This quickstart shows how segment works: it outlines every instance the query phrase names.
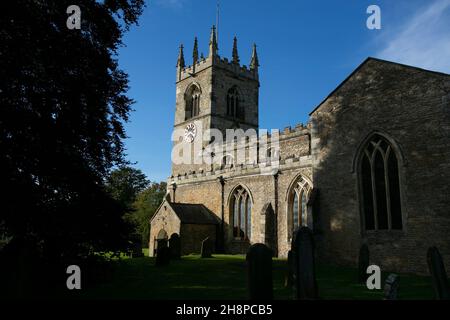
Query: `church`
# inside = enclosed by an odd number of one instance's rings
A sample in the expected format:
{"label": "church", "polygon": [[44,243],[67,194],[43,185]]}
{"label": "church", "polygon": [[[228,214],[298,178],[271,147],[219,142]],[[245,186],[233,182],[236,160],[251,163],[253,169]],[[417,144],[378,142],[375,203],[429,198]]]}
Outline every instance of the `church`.
{"label": "church", "polygon": [[[274,256],[287,257],[294,231],[301,226],[308,226],[313,231],[317,258],[320,262],[356,267],[361,244],[367,244],[370,251],[370,263],[380,266],[382,271],[427,273],[426,249],[435,245],[443,256],[447,270],[450,270],[450,75],[368,57],[332,92],[310,112],[308,123],[285,128],[277,133],[258,133],[258,141],[265,140],[266,149],[259,142],[255,145],[244,139],[244,143],[226,150],[209,163],[195,161],[183,162],[172,160],[172,171],[168,181],[167,195],[150,221],[149,254],[154,256],[159,240],[179,236],[182,254],[199,253],[203,239],[209,238],[214,244],[216,253],[244,254],[251,244],[264,243],[273,250]],[[174,150],[198,143],[203,151],[212,139],[199,135],[214,129],[224,133],[231,129],[260,132],[258,120],[259,62],[255,44],[249,65],[241,65],[235,37],[231,60],[219,55],[216,30],[213,25],[210,36],[208,57],[198,56],[198,45],[195,39],[192,65],[186,67],[182,45],[179,52],[176,74],[176,101],[174,131],[184,132],[184,137],[172,139]],[[237,162],[237,153],[247,154],[256,149],[257,161]],[[196,151],[191,147],[188,156],[195,159]]]}

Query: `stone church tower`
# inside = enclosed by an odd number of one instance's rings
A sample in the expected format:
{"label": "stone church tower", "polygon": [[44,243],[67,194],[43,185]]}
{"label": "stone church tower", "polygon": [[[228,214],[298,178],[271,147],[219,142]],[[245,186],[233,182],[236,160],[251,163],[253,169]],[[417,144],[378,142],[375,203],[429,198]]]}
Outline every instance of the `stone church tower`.
{"label": "stone church tower", "polygon": [[[256,48],[254,44],[249,67],[240,64],[236,36],[234,40],[231,61],[218,55],[217,31],[214,25],[211,30],[209,44],[209,52],[207,57],[199,56],[197,38],[195,38],[192,56],[192,65],[186,67],[183,49],[183,45],[180,46],[177,64],[176,85],[176,104],[174,130],[191,136],[183,141],[174,141],[174,144],[185,143],[187,139],[202,139],[202,148],[209,144],[208,129],[220,129],[225,138],[226,129],[258,129],[258,106],[259,84],[258,70],[259,64]],[[198,151],[191,150],[191,164],[179,164],[173,163],[172,174],[175,176],[182,173],[204,170],[201,164],[195,164],[194,158]],[[202,133],[201,137],[196,134]]]}

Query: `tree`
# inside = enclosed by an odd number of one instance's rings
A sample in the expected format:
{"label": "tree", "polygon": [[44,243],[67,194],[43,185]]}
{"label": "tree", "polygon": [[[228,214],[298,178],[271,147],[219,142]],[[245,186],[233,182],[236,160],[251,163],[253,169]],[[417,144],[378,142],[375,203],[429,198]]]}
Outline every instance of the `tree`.
{"label": "tree", "polygon": [[143,246],[147,246],[149,241],[149,236],[150,228],[149,221],[156,211],[163,200],[166,193],[167,186],[166,182],[162,182],[158,183],[153,183],[147,188],[138,194],[133,206],[134,210],[131,215],[132,219],[136,226],[136,233],[140,236]]}
{"label": "tree", "polygon": [[108,190],[113,197],[115,199],[131,210],[133,204],[136,199],[137,195],[148,186],[150,182],[147,179],[144,173],[140,169],[136,169],[128,166],[124,166],[112,171],[106,182]]}
{"label": "tree", "polygon": [[143,0],[79,0],[75,3],[81,8],[81,30],[68,30],[66,10],[70,2],[58,0],[17,0],[0,2],[0,174],[1,199],[0,221],[6,237],[12,239],[3,251],[16,253],[26,246],[35,248],[49,266],[60,266],[97,251],[121,250],[126,242],[131,227],[122,219],[126,209],[107,192],[104,183],[112,167],[125,164],[122,139],[126,136],[122,123],[127,121],[133,101],[127,96],[128,84],[127,74],[118,67],[117,50],[122,44],[122,36],[137,20],[143,9]]}

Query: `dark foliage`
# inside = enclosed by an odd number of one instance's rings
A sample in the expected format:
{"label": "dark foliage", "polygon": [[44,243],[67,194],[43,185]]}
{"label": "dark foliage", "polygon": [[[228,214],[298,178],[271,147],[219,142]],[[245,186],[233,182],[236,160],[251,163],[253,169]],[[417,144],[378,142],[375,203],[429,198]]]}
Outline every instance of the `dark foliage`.
{"label": "dark foliage", "polygon": [[9,239],[7,255],[16,257],[28,247],[46,264],[55,266],[87,256],[93,252],[120,250],[127,243],[126,239],[130,229],[123,219],[125,208],[106,191],[104,182],[112,167],[124,163],[124,150],[122,140],[125,136],[122,123],[127,120],[133,101],[127,97],[128,82],[126,73],[119,69],[116,55],[123,34],[131,24],[136,23],[143,7],[143,0],[80,0],[76,3],[81,9],[81,30],[69,30],[66,26],[68,1],[54,0],[0,1],[0,169],[1,205],[0,222],[3,239]]}
{"label": "dark foliage", "polygon": [[122,203],[126,207],[132,210],[133,204],[136,199],[137,195],[142,191],[149,186],[150,183],[147,179],[145,175],[140,169],[136,169],[128,166],[123,166],[119,168],[114,170],[113,170],[107,180],[106,184],[108,192],[113,196],[113,198]]}

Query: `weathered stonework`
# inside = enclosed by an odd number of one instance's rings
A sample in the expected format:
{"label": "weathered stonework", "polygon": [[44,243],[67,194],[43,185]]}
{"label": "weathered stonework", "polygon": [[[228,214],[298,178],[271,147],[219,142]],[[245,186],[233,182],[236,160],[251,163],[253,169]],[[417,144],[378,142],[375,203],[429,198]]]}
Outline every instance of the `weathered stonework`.
{"label": "weathered stonework", "polygon": [[[168,181],[169,203],[202,204],[221,221],[217,226],[208,225],[198,226],[181,223],[164,202],[151,222],[151,240],[162,229],[181,234],[181,239],[189,233],[198,235],[185,240],[186,245],[184,253],[199,252],[201,242],[207,235],[215,239],[218,251],[243,254],[251,244],[260,242],[269,246],[278,257],[286,257],[291,245],[293,191],[300,181],[310,186],[309,201],[305,206],[308,226],[313,229],[317,247],[317,255],[321,261],[356,267],[359,249],[362,243],[368,243],[372,263],[377,264],[385,271],[426,273],[426,248],[436,245],[443,255],[447,268],[450,267],[450,76],[381,60],[370,58],[363,63],[311,113],[308,124],[282,130],[279,135],[279,152],[271,155],[271,162],[258,156],[257,162],[243,164],[229,163],[173,165],[172,174]],[[201,117],[203,129],[251,128],[258,129],[258,68],[253,57],[250,69],[211,55],[196,64],[195,73],[192,66],[178,71],[175,128],[181,128]],[[397,156],[403,226],[401,230],[366,230],[362,218],[362,206],[359,161],[363,146],[375,132],[386,138]],[[244,189],[251,201],[251,220],[248,239],[237,238],[233,230],[233,195],[238,188]],[[238,86],[245,112],[245,120],[232,119],[226,116],[226,92],[232,86]],[[194,82],[200,86],[202,92],[199,117],[185,121],[185,92]],[[253,147],[259,152],[260,146],[245,144],[228,153],[234,160],[240,147],[248,154]],[[270,145],[275,136],[269,134],[266,139]]]}
{"label": "weathered stonework", "polygon": [[[446,266],[450,264],[450,107],[447,97],[450,91],[450,76],[373,59],[369,59],[359,68],[311,114],[314,165],[313,170],[314,187],[320,189],[320,212],[322,233],[320,254],[326,260],[346,264],[354,264],[357,258],[358,249],[363,242],[368,242],[372,261],[386,270],[413,272],[426,272],[426,254],[428,247],[436,245],[446,258]],[[401,231],[394,230],[364,231],[361,227],[359,201],[357,155],[362,142],[374,131],[388,136],[398,146],[404,227]]]}

